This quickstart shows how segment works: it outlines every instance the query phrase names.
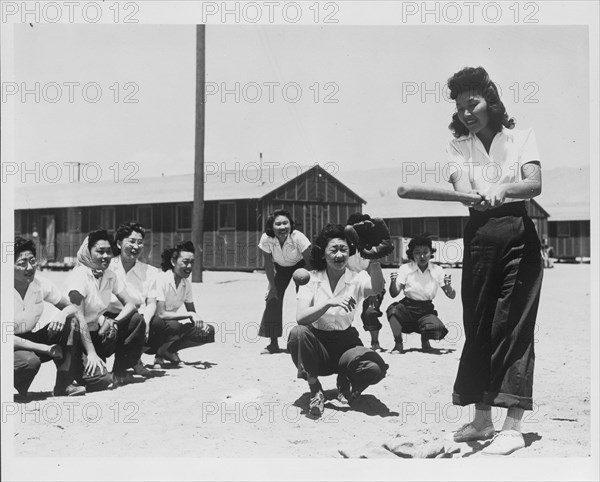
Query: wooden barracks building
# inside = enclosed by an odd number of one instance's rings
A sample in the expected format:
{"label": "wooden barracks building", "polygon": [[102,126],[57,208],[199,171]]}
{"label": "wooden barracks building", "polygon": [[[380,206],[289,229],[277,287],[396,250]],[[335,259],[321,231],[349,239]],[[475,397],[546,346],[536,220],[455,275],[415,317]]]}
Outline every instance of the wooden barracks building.
{"label": "wooden barracks building", "polygon": [[[396,247],[394,253],[382,261],[388,265],[399,265],[405,257],[404,240],[426,232],[439,242],[460,242],[468,216],[468,210],[459,203],[404,200],[397,198],[396,190],[401,181],[397,169],[373,169],[366,177],[364,171],[336,172],[334,176],[318,165],[306,167],[294,163],[275,169],[230,171],[205,175],[204,269],[223,270],[252,270],[264,267],[258,244],[267,217],[273,210],[283,207],[291,212],[298,228],[312,240],[327,222],[344,224],[351,213],[363,212],[386,219]],[[161,251],[191,237],[193,181],[192,174],[141,179],[136,183],[111,182],[34,185],[25,185],[16,189],[15,208],[15,233],[27,237],[36,237],[44,258],[58,266],[70,264],[86,233],[101,226],[112,233],[122,221],[137,220],[147,228],[147,237],[143,256],[150,264],[159,265]],[[550,200],[539,199],[528,202],[527,209],[536,226],[540,239],[547,239],[557,258],[578,259],[589,256],[589,206],[579,203],[582,213],[574,213],[574,208],[561,203],[554,206]],[[428,178],[427,184],[450,189],[449,183]],[[545,209],[546,203],[550,208],[551,218]]]}
{"label": "wooden barracks building", "polygon": [[[141,178],[135,183],[100,181],[96,183],[81,182],[65,184],[25,185],[16,189],[15,204],[15,234],[31,238],[36,233],[42,256],[57,267],[71,264],[78,248],[88,232],[102,226],[113,234],[119,223],[137,219],[147,230],[144,253],[145,261],[159,266],[161,251],[191,237],[193,190],[193,174],[150,178]],[[258,244],[268,214],[281,207],[290,210],[298,228],[312,240],[326,222],[345,222],[350,214],[362,211],[363,199],[320,166],[302,167],[294,162],[277,168],[258,170],[225,171],[206,175],[205,190],[204,247],[203,265],[204,269],[252,270],[264,267]]]}

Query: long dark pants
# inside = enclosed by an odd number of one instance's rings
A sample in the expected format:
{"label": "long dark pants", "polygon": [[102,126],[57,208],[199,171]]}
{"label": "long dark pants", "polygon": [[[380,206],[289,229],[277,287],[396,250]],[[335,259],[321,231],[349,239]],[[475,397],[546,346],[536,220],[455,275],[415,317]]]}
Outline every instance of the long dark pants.
{"label": "long dark pants", "polygon": [[[277,294],[277,299],[270,299],[266,304],[261,323],[258,335],[262,337],[273,338],[281,337],[283,332],[282,321],[283,299],[288,286],[295,270],[306,265],[303,259],[294,266],[288,267],[282,267],[274,262],[275,272],[274,282]],[[297,285],[295,290],[298,291]]]}
{"label": "long dark pants", "polygon": [[383,314],[380,309],[385,292],[385,289],[382,293],[366,297],[363,302],[363,308],[361,314],[361,319],[363,322],[363,329],[366,331],[381,331],[382,325],[379,319]]}
{"label": "long dark pants", "polygon": [[447,335],[448,331],[443,323],[438,317],[433,304],[430,300],[426,301],[414,300],[406,297],[401,300],[390,305],[386,311],[387,316],[393,331],[396,339],[400,335],[398,327],[401,333],[420,333],[423,339],[441,340]]}
{"label": "long dark pants", "polygon": [[33,342],[48,345],[57,345],[62,348],[63,358],[59,360],[53,359],[49,356],[25,350],[15,350],[14,355],[14,386],[21,395],[25,395],[43,363],[53,360],[56,366],[57,371],[54,390],[58,392],[64,391],[65,387],[72,383],[75,378],[75,367],[81,362],[80,341],[80,333],[78,323],[73,317],[68,317],[61,332],[52,335],[48,334],[48,326],[44,326],[39,331],[19,334],[16,336]]}
{"label": "long dark pants", "polygon": [[170,344],[168,348],[169,352],[176,352],[186,348],[198,346],[215,341],[215,329],[213,325],[205,324],[205,330],[196,328],[194,322],[182,323],[177,320],[165,320],[155,315],[150,322],[149,338],[148,343],[150,348],[147,352],[154,355],[161,346],[166,344]]}
{"label": "long dark pants", "polygon": [[505,204],[499,208],[483,212],[471,211],[470,220],[465,228],[462,288],[463,316],[466,341],[462,353],[454,388],[453,403],[460,405],[479,403],[500,407],[518,407],[531,411],[534,362],[534,332],[543,275],[540,243],[534,224],[527,215],[524,202]]}
{"label": "long dark pants", "polygon": [[370,385],[374,385],[384,378],[388,367],[378,353],[364,347],[355,328],[351,327],[342,331],[327,331],[319,330],[310,325],[298,325],[291,330],[288,340],[287,347],[298,370],[297,377],[305,379],[309,377],[326,376],[336,373],[347,376],[353,387],[362,390]]}
{"label": "long dark pants", "polygon": [[[91,341],[98,356],[105,362],[111,356],[115,353],[115,360],[113,366],[113,374],[122,376],[127,369],[133,367],[141,357],[145,335],[145,322],[141,314],[134,312],[129,316],[117,322],[118,329],[116,338],[110,339],[106,336],[101,336],[98,330],[90,330]],[[86,386],[88,392],[106,390],[112,382],[112,377],[110,373],[104,373],[98,370],[91,374],[84,374],[84,368],[87,362],[87,355],[83,354],[83,363],[78,367],[77,381]],[[107,318],[114,318],[116,314],[104,313]]]}
{"label": "long dark pants", "polygon": [[[142,353],[145,340],[145,333],[146,325],[143,316],[136,312],[117,322],[118,328],[118,333],[116,341],[109,347],[115,355],[115,361],[113,367],[113,372],[118,375],[122,375],[128,368],[132,368],[140,358]],[[118,315],[111,313],[105,313],[106,317],[114,319]]]}

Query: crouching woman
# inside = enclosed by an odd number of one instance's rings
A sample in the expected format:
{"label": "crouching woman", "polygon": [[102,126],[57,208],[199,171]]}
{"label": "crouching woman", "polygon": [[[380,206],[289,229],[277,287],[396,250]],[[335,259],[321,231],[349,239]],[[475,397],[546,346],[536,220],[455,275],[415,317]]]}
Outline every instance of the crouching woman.
{"label": "crouching woman", "polygon": [[[150,348],[147,353],[155,354],[154,367],[158,368],[165,367],[170,364],[177,364],[182,363],[177,351],[187,348],[214,342],[215,328],[211,325],[205,324],[197,313],[193,300],[192,285],[190,277],[195,259],[195,248],[192,242],[187,241],[165,250],[161,254],[162,261],[161,266],[162,272],[156,276],[149,290],[147,308],[145,315],[146,321],[150,323],[148,344]],[[185,309],[181,311],[183,305]]]}
{"label": "crouching woman", "polygon": [[311,251],[311,265],[315,268],[308,283],[300,288],[297,297],[297,326],[292,329],[288,341],[288,349],[298,370],[298,378],[307,379],[311,395],[308,413],[318,418],[324,411],[324,393],[318,377],[337,373],[338,399],[343,403],[352,404],[369,385],[374,385],[384,378],[388,367],[378,353],[363,346],[356,328],[352,327],[356,306],[366,297],[381,293],[385,286],[380,264],[372,261],[367,270],[357,273],[350,271],[347,266],[351,251],[350,244],[341,225],[328,224],[321,231]]}

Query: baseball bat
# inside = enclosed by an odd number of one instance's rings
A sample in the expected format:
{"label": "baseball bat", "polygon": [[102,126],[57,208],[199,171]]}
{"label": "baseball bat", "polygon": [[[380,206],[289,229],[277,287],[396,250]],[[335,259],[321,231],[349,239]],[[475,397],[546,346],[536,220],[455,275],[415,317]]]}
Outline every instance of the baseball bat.
{"label": "baseball bat", "polygon": [[398,196],[405,199],[412,199],[438,201],[471,202],[477,202],[483,200],[480,195],[472,193],[457,192],[452,190],[429,186],[413,185],[403,185],[398,188],[397,191]]}

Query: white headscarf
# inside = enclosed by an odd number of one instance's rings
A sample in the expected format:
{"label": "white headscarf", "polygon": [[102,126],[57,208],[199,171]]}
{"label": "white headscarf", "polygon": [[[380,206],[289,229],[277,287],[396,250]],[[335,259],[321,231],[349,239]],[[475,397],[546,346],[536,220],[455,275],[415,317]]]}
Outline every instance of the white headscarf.
{"label": "white headscarf", "polygon": [[77,259],[76,266],[84,266],[90,269],[95,278],[100,278],[104,275],[104,270],[98,269],[95,265],[92,259],[90,251],[88,247],[89,241],[87,235],[82,244],[78,250],[77,255]]}

